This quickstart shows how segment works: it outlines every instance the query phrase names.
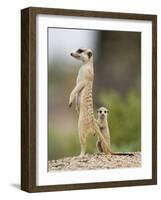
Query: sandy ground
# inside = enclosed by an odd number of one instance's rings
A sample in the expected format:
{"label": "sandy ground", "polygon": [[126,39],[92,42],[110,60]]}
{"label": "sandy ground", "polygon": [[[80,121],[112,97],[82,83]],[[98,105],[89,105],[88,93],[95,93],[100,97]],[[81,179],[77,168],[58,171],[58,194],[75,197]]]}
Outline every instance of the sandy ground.
{"label": "sandy ground", "polygon": [[86,154],[85,156],[81,157],[76,156],[74,157],[68,157],[61,159],[56,160],[52,160],[48,161],[48,170],[51,171],[55,171],[74,170],[79,170],[98,169],[105,169],[124,168],[128,168],[141,167],[141,153],[139,152],[133,152],[133,156],[125,155],[106,155],[102,153],[90,154]]}

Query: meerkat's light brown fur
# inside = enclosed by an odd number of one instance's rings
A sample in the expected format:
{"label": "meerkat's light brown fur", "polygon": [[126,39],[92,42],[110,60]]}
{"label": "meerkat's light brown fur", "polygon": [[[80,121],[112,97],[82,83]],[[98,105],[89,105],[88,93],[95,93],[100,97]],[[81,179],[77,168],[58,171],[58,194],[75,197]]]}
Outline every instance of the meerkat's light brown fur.
{"label": "meerkat's light brown fur", "polygon": [[[109,110],[104,107],[102,107],[97,110],[97,114],[98,118],[97,119],[97,123],[102,134],[106,140],[106,141],[108,144],[110,150],[109,154],[110,153],[112,152],[111,147],[110,131],[109,129],[107,117],[108,117]],[[100,152],[104,152],[104,142],[103,144],[101,137],[100,139],[99,135],[96,143],[97,150]]]}
{"label": "meerkat's light brown fur", "polygon": [[87,138],[89,134],[94,134],[96,133],[99,137],[104,145],[103,146],[104,150],[103,148],[104,153],[108,154],[110,151],[110,149],[106,140],[102,134],[98,126],[95,118],[93,112],[93,101],[92,92],[94,75],[93,62],[93,55],[91,49],[82,48],[75,51],[77,52],[71,53],[71,56],[81,61],[82,61],[83,65],[80,67],[79,72],[77,78],[76,85],[72,92],[71,92],[69,101],[69,105],[70,107],[75,99],[76,101],[76,107],[79,114],[78,125],[78,131],[81,148],[81,151],[80,156],[84,155],[86,151],[86,148]]}

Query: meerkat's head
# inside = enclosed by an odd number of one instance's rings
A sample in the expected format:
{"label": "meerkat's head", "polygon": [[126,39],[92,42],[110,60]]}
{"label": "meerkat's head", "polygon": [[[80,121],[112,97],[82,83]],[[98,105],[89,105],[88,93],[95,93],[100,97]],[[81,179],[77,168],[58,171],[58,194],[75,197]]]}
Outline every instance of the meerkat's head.
{"label": "meerkat's head", "polygon": [[98,117],[100,119],[107,119],[108,113],[109,115],[109,110],[108,109],[104,107],[100,107],[97,111]]}
{"label": "meerkat's head", "polygon": [[73,57],[76,59],[77,59],[83,62],[84,63],[86,63],[93,60],[93,54],[91,49],[83,48],[79,48],[76,52],[72,52],[71,55]]}

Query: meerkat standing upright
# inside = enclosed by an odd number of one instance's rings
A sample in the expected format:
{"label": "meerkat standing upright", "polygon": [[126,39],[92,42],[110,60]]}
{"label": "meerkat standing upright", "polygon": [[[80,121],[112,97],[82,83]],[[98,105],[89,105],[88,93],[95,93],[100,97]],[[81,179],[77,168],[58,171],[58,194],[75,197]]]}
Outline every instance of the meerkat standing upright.
{"label": "meerkat standing upright", "polygon": [[[110,131],[109,129],[107,117],[108,117],[109,110],[104,107],[100,107],[97,111],[98,118],[97,121],[99,127],[101,132],[106,140],[108,144],[110,150],[112,153],[111,146]],[[102,141],[100,137],[98,135],[98,138],[96,144],[97,149],[99,152],[103,152],[103,147],[104,143],[102,143]]]}
{"label": "meerkat standing upright", "polygon": [[83,65],[80,68],[78,74],[75,88],[72,91],[70,95],[69,102],[69,107],[71,107],[74,100],[76,100],[76,105],[78,113],[79,111],[78,127],[78,131],[81,148],[81,151],[80,156],[83,156],[86,151],[87,135],[97,133],[103,144],[103,149],[104,153],[108,154],[110,151],[110,149],[106,140],[102,134],[98,126],[95,117],[94,119],[93,108],[93,99],[92,95],[93,83],[94,76],[93,61],[93,55],[91,49],[82,48],[80,49],[79,49],[75,52],[70,54],[72,55],[71,56],[81,61],[82,61]]}
{"label": "meerkat standing upright", "polygon": [[[97,123],[101,132],[105,139],[108,144],[109,148],[109,153],[113,155],[132,156],[135,154],[131,153],[120,153],[122,152],[118,153],[112,152],[111,144],[110,133],[108,122],[108,118],[109,110],[104,107],[100,107],[97,111],[97,117],[98,115],[97,122]],[[100,152],[104,152],[104,143],[100,137],[98,135],[98,138],[96,142],[96,146],[98,151]]]}

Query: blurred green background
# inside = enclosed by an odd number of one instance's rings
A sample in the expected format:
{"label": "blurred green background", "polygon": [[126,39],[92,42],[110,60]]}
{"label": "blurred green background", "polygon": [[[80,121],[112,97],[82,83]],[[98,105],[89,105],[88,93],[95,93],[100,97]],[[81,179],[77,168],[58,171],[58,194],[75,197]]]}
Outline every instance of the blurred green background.
{"label": "blurred green background", "polygon": [[[109,31],[77,30],[79,29],[64,29],[48,28],[48,158],[49,160],[78,155],[80,151],[80,148],[77,129],[77,124],[78,116],[74,108],[70,109],[69,110],[68,103],[70,93],[75,85],[76,77],[81,63],[70,57],[70,53],[81,47],[92,48],[94,55],[94,69],[95,73],[93,93],[95,115],[96,117],[96,110],[101,106],[108,107],[110,111],[109,118],[108,117],[111,136],[112,150],[121,152],[134,151],[141,151],[141,93],[140,95],[141,86],[141,33],[137,32]],[[93,153],[97,151],[95,144],[97,138],[93,136],[88,137],[87,153]]]}

